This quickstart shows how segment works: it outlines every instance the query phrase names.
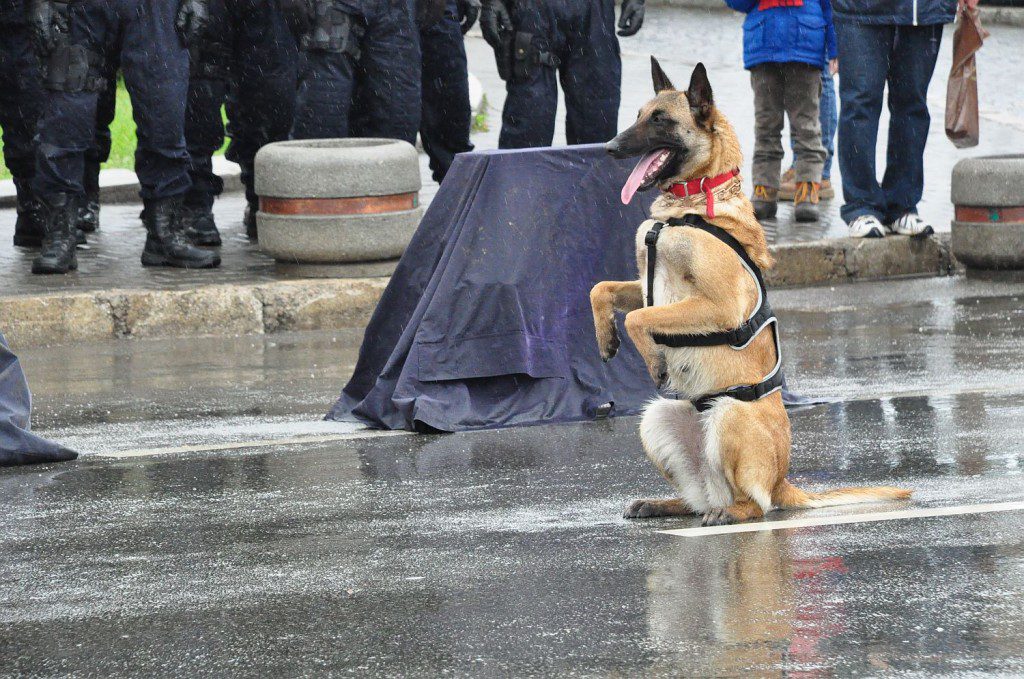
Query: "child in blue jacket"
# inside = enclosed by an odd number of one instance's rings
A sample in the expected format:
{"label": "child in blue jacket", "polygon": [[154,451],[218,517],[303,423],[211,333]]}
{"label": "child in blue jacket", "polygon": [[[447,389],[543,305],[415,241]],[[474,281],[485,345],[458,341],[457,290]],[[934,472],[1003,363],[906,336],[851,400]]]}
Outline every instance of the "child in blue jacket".
{"label": "child in blue jacket", "polygon": [[755,103],[755,146],[753,158],[754,206],[757,219],[773,218],[776,214],[783,156],[782,133],[785,115],[789,117],[790,131],[796,156],[794,212],[797,221],[814,221],[818,219],[819,190],[826,153],[822,143],[819,110],[822,68],[837,55],[830,0],[725,0],[729,7],[748,14],[744,24],[744,66],[750,71]]}

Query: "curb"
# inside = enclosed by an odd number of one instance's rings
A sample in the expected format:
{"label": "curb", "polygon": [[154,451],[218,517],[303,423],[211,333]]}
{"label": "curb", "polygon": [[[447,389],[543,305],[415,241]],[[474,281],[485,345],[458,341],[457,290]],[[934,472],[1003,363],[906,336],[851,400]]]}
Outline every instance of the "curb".
{"label": "curb", "polygon": [[[108,177],[122,177],[126,175],[134,176],[133,171],[117,168],[101,171],[100,199],[102,204],[128,204],[142,202],[139,196],[140,186],[137,180],[127,179],[120,181],[116,179],[107,179],[105,184],[104,174],[109,172]],[[215,167],[215,171],[224,182],[223,194],[245,190],[240,178],[240,171],[236,168],[224,169]],[[11,180],[4,180],[2,190],[0,190],[0,208],[16,208],[17,200]]]}
{"label": "curb", "polygon": [[[309,279],[248,285],[209,285],[188,290],[160,291],[122,289],[9,297],[0,297],[0,315],[5,335],[15,348],[75,343],[111,339],[160,338],[190,336],[267,334],[286,331],[366,327],[389,278],[353,278],[349,279]],[[776,288],[915,276],[946,276],[958,269],[950,253],[948,233],[921,241],[898,236],[881,239],[835,239],[782,245],[771,248],[778,264],[766,276],[766,283]]]}
{"label": "curb", "polygon": [[[997,24],[1018,27],[1024,27],[1024,7],[996,7],[980,5],[982,25],[989,25]],[[732,12],[730,8],[726,6],[723,0],[651,0],[650,4],[664,6],[682,8]]]}

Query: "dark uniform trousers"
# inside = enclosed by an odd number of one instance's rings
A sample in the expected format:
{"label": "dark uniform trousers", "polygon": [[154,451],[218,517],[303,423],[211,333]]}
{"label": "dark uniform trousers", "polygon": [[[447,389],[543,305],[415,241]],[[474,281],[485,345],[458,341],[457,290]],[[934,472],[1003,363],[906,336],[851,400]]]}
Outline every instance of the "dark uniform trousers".
{"label": "dark uniform trousers", "polygon": [[[525,77],[515,77],[508,83],[499,142],[499,148],[520,148],[549,146],[553,141],[558,95],[558,81],[564,91],[566,110],[566,135],[568,144],[604,143],[616,135],[621,88],[621,61],[615,27],[615,0],[512,0],[509,4],[515,31],[532,35],[533,55],[527,55],[535,62],[523,70],[530,71]],[[538,54],[557,59],[558,67],[536,62]]]}
{"label": "dark uniform trousers", "polygon": [[210,0],[211,38],[191,50],[192,74],[190,79],[186,120],[186,140],[191,161],[189,170],[193,185],[186,199],[187,204],[208,209],[223,189],[223,182],[212,170],[212,156],[223,144],[226,135],[220,106],[227,104],[229,145],[226,157],[239,164],[248,200],[256,201],[253,185],[254,157],[264,144],[287,139],[292,125],[296,84],[297,50],[295,41],[275,0]]}
{"label": "dark uniform trousers", "polygon": [[31,35],[22,0],[0,0],[0,128],[2,128],[4,161],[11,173],[20,196],[24,196],[35,173],[35,153],[33,139],[43,96],[37,60],[31,41]]}
{"label": "dark uniform trousers", "polygon": [[345,137],[379,137],[399,139],[414,143],[420,124],[421,78],[421,58],[412,0],[317,0],[317,26],[301,39],[299,81],[292,137],[298,139]]}
{"label": "dark uniform trousers", "polygon": [[464,41],[457,15],[456,0],[448,0],[444,18],[433,26],[420,31],[420,44],[422,55],[422,114],[420,126],[420,135],[424,149],[430,158],[430,167],[435,181],[441,182],[453,162],[455,154],[474,150],[469,140],[472,114],[468,86],[468,69]]}
{"label": "dark uniform trousers", "polygon": [[120,64],[131,100],[138,131],[135,169],[140,181],[143,200],[180,196],[189,189],[188,158],[184,136],[185,107],[188,89],[188,53],[174,26],[179,0],[77,0],[67,5],[69,30],[65,44],[55,50],[44,67],[44,85],[48,90],[38,128],[37,173],[32,185],[37,194],[44,197],[60,193],[82,194],[84,188],[82,178],[88,154],[97,152],[96,133],[100,95],[106,87],[112,64]]}

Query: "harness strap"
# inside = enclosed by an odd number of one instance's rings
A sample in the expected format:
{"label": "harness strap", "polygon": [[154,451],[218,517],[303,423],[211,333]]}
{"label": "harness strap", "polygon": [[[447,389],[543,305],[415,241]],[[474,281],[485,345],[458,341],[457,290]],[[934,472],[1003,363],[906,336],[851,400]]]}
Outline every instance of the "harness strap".
{"label": "harness strap", "polygon": [[[762,381],[753,385],[743,385],[731,387],[723,391],[699,397],[691,401],[698,412],[704,412],[708,410],[714,405],[716,400],[722,397],[730,397],[741,401],[752,402],[760,399],[784,387],[784,375],[777,365],[772,373]],[[778,351],[778,338],[775,334],[777,353]],[[773,333],[775,332],[773,323]]]}
{"label": "harness strap", "polygon": [[720,392],[701,396],[691,401],[698,412],[703,412],[711,408],[719,397],[729,397],[748,402],[755,401],[782,388],[784,379],[781,369],[781,352],[776,319],[767,300],[767,292],[760,269],[737,240],[725,230],[709,223],[698,215],[692,214],[656,223],[645,236],[647,251],[647,306],[654,306],[654,286],[657,255],[657,243],[662,230],[667,226],[685,226],[702,230],[717,238],[735,252],[755,279],[759,289],[759,303],[753,314],[736,329],[705,334],[653,334],[652,339],[659,344],[671,347],[702,347],[728,345],[736,349],[743,348],[766,327],[770,324],[776,351],[777,360],[773,369],[765,379],[754,385],[738,385]]}
{"label": "harness strap", "polygon": [[749,343],[774,316],[773,312],[767,301],[767,291],[759,268],[748,255],[744,247],[730,234],[725,230],[709,223],[698,215],[691,214],[680,218],[674,218],[664,222],[657,222],[644,238],[647,249],[647,306],[654,306],[654,276],[656,265],[657,250],[656,246],[662,229],[666,226],[686,226],[704,231],[714,236],[728,246],[739,256],[755,279],[759,289],[760,302],[752,315],[735,329],[704,334],[667,334],[653,333],[652,338],[656,343],[674,348],[687,347],[703,347],[725,345],[736,347],[742,347]]}

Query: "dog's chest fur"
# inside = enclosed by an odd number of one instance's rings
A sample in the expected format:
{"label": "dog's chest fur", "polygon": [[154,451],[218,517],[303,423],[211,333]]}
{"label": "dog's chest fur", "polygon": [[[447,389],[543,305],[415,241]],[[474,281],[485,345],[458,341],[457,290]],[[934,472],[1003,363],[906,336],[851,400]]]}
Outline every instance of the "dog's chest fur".
{"label": "dog's chest fur", "polygon": [[[694,250],[691,239],[683,229],[667,228],[662,230],[658,243],[654,280],[654,304],[659,306],[678,302],[694,294],[694,268],[691,264]],[[660,346],[665,356],[671,389],[684,397],[693,398],[706,394],[714,390],[716,380],[713,374],[713,361],[707,360],[709,353],[716,351],[716,347],[684,347],[676,348]],[[636,253],[645,303],[648,298],[647,251],[645,236],[655,222],[649,219],[638,228],[636,239]]]}

